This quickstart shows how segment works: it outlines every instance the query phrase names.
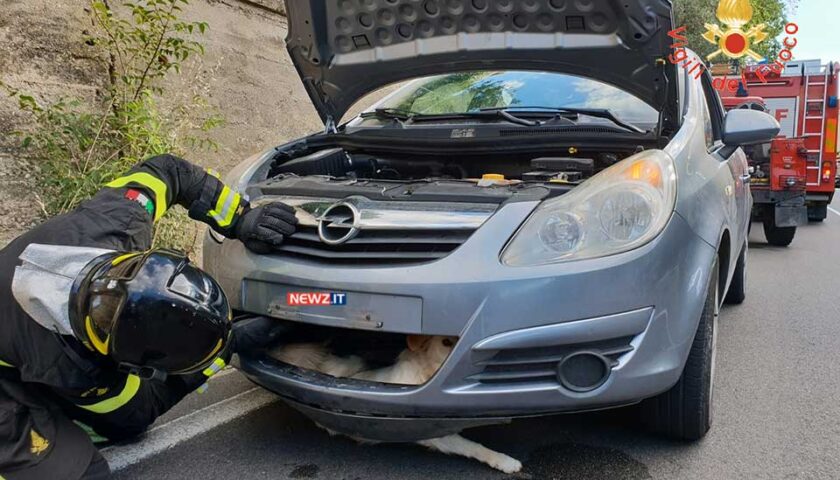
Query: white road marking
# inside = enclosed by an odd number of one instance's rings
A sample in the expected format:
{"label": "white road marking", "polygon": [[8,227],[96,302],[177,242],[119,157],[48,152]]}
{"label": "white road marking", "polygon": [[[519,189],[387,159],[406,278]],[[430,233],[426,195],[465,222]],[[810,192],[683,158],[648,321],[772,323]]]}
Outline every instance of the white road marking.
{"label": "white road marking", "polygon": [[102,449],[101,452],[114,472],[118,471],[147,459],[194,437],[249,413],[278,400],[277,395],[259,387],[255,387],[232,397],[150,429],[140,442],[124,446],[113,446]]}
{"label": "white road marking", "polygon": [[828,206],[828,210],[837,215],[840,216],[840,211],[833,209],[835,208],[829,207]]}

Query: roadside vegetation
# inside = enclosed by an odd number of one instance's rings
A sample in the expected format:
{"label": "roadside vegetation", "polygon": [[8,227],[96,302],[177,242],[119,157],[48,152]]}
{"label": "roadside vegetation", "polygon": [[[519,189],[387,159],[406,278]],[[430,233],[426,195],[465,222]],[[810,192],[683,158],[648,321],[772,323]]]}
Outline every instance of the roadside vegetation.
{"label": "roadside vegetation", "polygon": [[[223,118],[208,103],[202,78],[196,78],[189,92],[168,92],[165,85],[171,77],[180,75],[187,61],[199,59],[205,51],[200,39],[209,27],[205,22],[189,22],[182,19],[183,7],[189,0],[150,0],[124,1],[112,5],[113,0],[92,0],[86,9],[91,18],[91,27],[81,40],[102,59],[107,85],[93,104],[72,97],[45,104],[26,92],[2,85],[8,94],[16,98],[20,109],[32,117],[34,127],[19,133],[24,154],[30,159],[37,179],[36,192],[44,216],[58,215],[74,208],[104,185],[147,157],[164,153],[184,154],[185,149],[215,149],[216,145],[208,134],[223,124]],[[185,212],[178,207],[165,216],[157,226],[154,244],[193,251],[199,229],[188,220]]]}

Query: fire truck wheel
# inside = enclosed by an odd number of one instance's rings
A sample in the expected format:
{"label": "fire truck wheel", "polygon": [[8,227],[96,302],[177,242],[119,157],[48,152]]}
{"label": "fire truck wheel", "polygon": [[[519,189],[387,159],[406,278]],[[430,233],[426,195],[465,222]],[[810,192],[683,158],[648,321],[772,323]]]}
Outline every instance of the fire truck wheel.
{"label": "fire truck wheel", "polygon": [[824,203],[820,203],[808,207],[808,218],[809,222],[814,222],[818,223],[822,222],[826,219],[828,214],[827,209],[828,205]]}
{"label": "fire truck wheel", "polygon": [[747,264],[748,242],[745,242],[737,261],[736,266],[730,286],[723,303],[734,305],[739,305],[743,303],[746,297],[747,269]]}
{"label": "fire truck wheel", "polygon": [[717,329],[720,297],[719,264],[716,260],[710,273],[710,279],[704,307],[685,367],[677,383],[669,390],[640,404],[643,423],[654,432],[676,440],[696,441],[704,437],[711,427],[713,416],[713,398]]}
{"label": "fire truck wheel", "polygon": [[778,227],[771,222],[764,222],[764,230],[767,241],[770,245],[784,247],[789,246],[793,240],[796,232],[796,227]]}

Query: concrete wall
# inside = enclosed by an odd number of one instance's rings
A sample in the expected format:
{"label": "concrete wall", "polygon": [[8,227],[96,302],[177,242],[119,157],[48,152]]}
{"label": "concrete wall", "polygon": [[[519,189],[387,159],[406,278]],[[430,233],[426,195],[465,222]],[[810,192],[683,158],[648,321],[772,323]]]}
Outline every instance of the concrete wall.
{"label": "concrete wall", "polygon": [[[322,128],[285,51],[286,24],[281,0],[193,0],[184,13],[187,19],[208,22],[210,27],[203,39],[207,53],[199,63],[188,66],[182,78],[172,82],[171,90],[176,95],[196,84],[196,77],[200,75],[210,101],[225,117],[227,124],[212,135],[220,146],[219,152],[192,154],[190,160],[222,170],[229,168],[255,152]],[[105,83],[106,72],[94,49],[83,44],[82,31],[89,27],[90,21],[84,10],[88,0],[4,0],[0,22],[0,80],[46,100],[63,96],[93,100]],[[16,148],[18,140],[11,132],[26,128],[28,119],[19,112],[15,103],[0,95],[0,246],[39,220],[39,208],[31,187],[33,165],[28,164]]]}
{"label": "concrete wall", "polygon": [[[42,98],[56,98],[62,95],[92,100],[105,77],[105,71],[80,40],[80,34],[87,20],[81,2],[62,0],[5,0],[0,18],[0,81],[23,90],[33,92]],[[38,208],[34,197],[31,193],[32,167],[24,163],[15,148],[20,140],[11,133],[26,126],[27,118],[18,111],[17,105],[4,95],[0,95],[0,245],[36,220]]]}

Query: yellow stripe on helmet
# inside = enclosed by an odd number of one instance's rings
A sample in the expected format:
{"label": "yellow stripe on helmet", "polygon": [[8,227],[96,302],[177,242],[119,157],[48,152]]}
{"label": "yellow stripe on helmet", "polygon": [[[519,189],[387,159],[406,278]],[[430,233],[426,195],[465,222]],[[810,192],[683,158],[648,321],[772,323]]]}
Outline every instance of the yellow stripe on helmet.
{"label": "yellow stripe on helmet", "polygon": [[77,405],[81,408],[99,414],[105,414],[110,413],[124,406],[129,403],[139,390],[141,382],[140,378],[134,375],[128,375],[122,391],[116,396],[91,405]]}
{"label": "yellow stripe on helmet", "polygon": [[221,349],[223,345],[223,339],[219,339],[217,343],[209,354],[200,362],[199,361],[199,365],[203,364],[208,361],[216,355]]}
{"label": "yellow stripe on helmet", "polygon": [[115,188],[119,188],[124,187],[130,184],[137,184],[150,190],[154,193],[155,199],[155,211],[154,220],[157,221],[162,217],[167,210],[167,186],[163,181],[150,174],[142,172],[138,172],[117,179],[107,184],[106,187]]}
{"label": "yellow stripe on helmet", "polygon": [[134,252],[136,253],[131,253],[119,256],[113,260],[112,261],[112,266],[116,266],[118,265],[124,261],[136,256],[143,254],[139,252]]}
{"label": "yellow stripe on helmet", "polygon": [[91,318],[88,315],[85,320],[86,333],[90,342],[95,350],[104,355],[108,355],[108,346],[110,337],[106,337],[104,341],[97,335],[93,327]]}

